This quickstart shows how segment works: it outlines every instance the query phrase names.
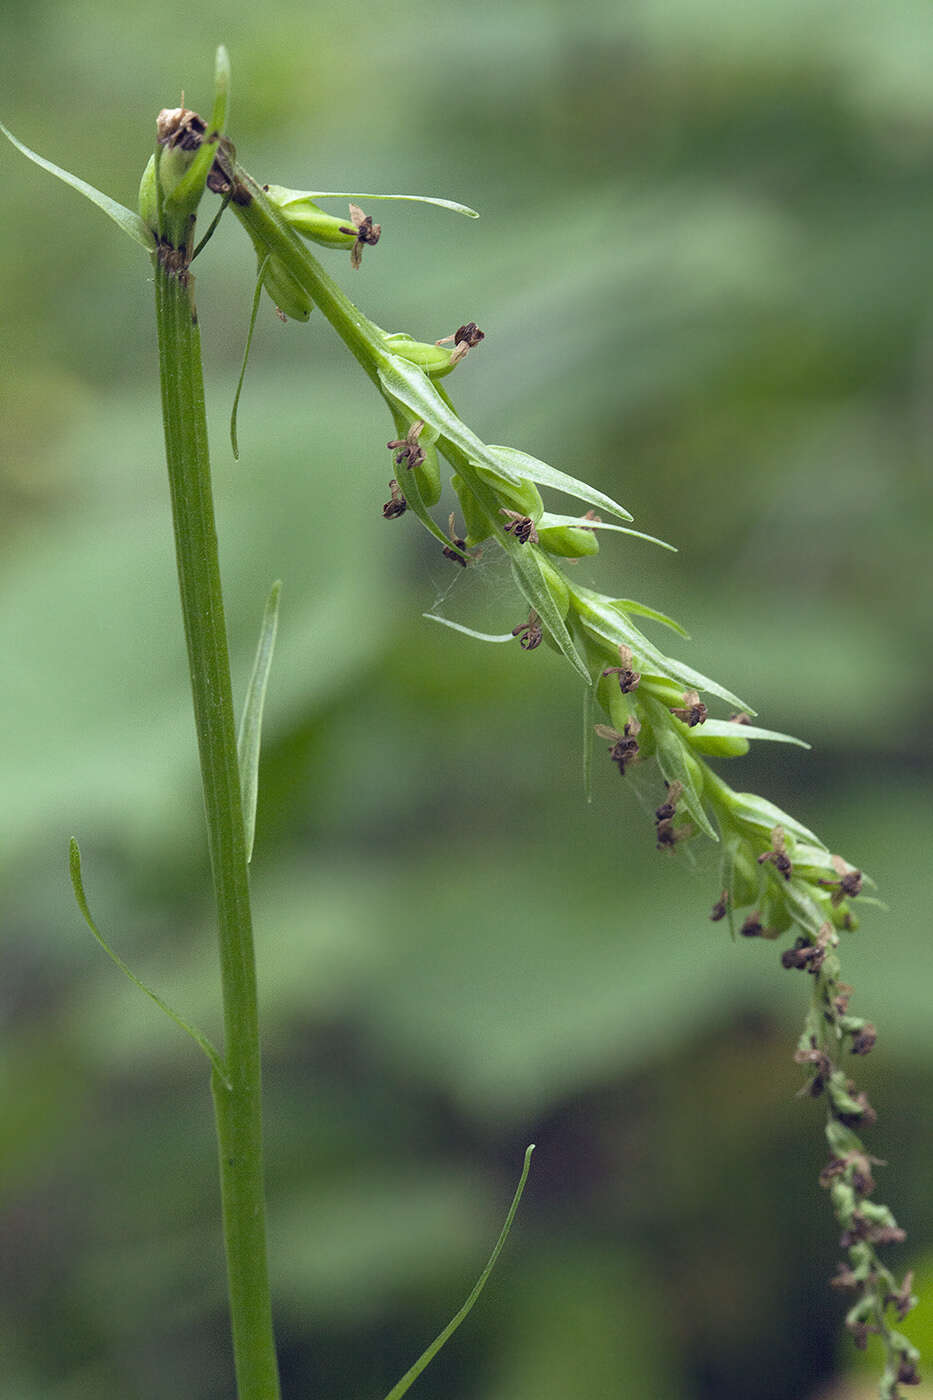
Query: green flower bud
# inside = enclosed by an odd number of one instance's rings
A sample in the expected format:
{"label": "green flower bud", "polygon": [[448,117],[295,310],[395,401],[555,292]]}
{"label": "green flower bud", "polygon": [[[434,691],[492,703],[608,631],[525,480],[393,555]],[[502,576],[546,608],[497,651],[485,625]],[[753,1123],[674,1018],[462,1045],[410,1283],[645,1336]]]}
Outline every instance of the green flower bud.
{"label": "green flower bud", "polygon": [[685,739],[696,751],[705,755],[717,757],[739,757],[747,754],[750,747],[750,741],[742,736],[734,735],[705,735],[702,726],[686,727]]}
{"label": "green flower bud", "polygon": [[405,333],[384,334],[384,341],[387,349],[416,365],[432,378],[442,378],[452,371],[462,356],[447,347],[414,340]]}
{"label": "green flower bud", "polygon": [[[642,672],[640,686],[643,694],[648,693],[658,700],[669,709],[682,706],[684,698],[683,688],[678,686],[666,677]],[[682,726],[685,735],[688,726]]]}
{"label": "green flower bud", "polygon": [[351,248],[357,240],[357,230],[350,226],[348,219],[327,214],[306,193],[274,185],[265,185],[264,191],[270,203],[276,207],[292,228],[302,236],[321,246],[343,248]]}
{"label": "green flower bud", "polygon": [[560,557],[577,558],[594,555],[599,552],[599,542],[595,532],[582,527],[563,526],[539,527],[538,534],[541,547],[550,553]]}
{"label": "green flower bud", "polygon": [[458,474],[451,477],[451,484],[459,500],[464,519],[466,544],[470,547],[474,547],[489,538],[493,531],[492,523],[468,486]]}
{"label": "green flower bud", "polygon": [[[287,317],[295,321],[307,322],[314,307],[311,297],[276,255],[270,255],[263,274],[263,286],[278,310]],[[266,253],[259,253],[259,265],[263,260]]]}
{"label": "green flower bud", "polygon": [[[157,139],[162,148],[158,171],[162,192],[166,199],[171,199],[180,183],[195,159],[202,144],[207,128],[203,119],[197,113],[183,108],[163,109],[157,117]],[[195,203],[201,198],[199,191]]]}
{"label": "green flower bud", "polygon": [[501,503],[521,515],[537,521],[543,513],[543,501],[535,483],[527,479],[513,480],[505,477],[482,464],[474,464],[477,474],[492,487]]}
{"label": "green flower bud", "polygon": [[158,198],[155,154],[151,155],[141,178],[139,190],[138,209],[140,216],[152,231],[157,233],[159,224],[158,205]]}

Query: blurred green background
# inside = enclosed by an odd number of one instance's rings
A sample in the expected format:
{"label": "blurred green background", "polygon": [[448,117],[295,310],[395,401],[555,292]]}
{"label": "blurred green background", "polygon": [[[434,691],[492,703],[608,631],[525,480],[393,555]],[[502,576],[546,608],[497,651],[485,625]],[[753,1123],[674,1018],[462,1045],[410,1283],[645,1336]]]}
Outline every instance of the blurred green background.
{"label": "blurred green background", "polygon": [[[462,1400],[627,1396],[784,1400],[874,1393],[839,1327],[845,1300],[830,1292],[837,1233],[818,1185],[822,1118],[791,1059],[809,989],[768,944],[733,943],[706,915],[719,892],[715,860],[660,856],[636,785],[599,762],[592,805],[581,795],[579,687],[547,648],[486,647],[422,620],[428,608],[500,632],[523,620],[522,606],[492,551],[467,575],[448,564],[410,516],[386,525],[389,418],[322,318],[282,326],[264,302],[240,413],[240,463],[225,436],[252,294],[253,252],[228,219],[197,267],[235,682],[242,694],[269,583],[284,578],[283,610],[267,713],[254,883],[265,1040],[272,1268],[286,1397],[381,1397],[460,1303],[495,1237],[529,1140],[539,1145],[516,1231],[478,1309],[412,1394]],[[856,1010],[876,1020],[881,1041],[860,1076],[881,1116],[870,1146],[888,1161],[879,1192],[910,1232],[891,1265],[928,1273],[931,1260],[930,603],[933,148],[928,1],[699,0],[472,3],[129,5],[6,0],[0,31],[1,116],[23,141],[131,205],[161,106],[209,107],[214,44],[225,40],[233,60],[232,138],[253,175],[290,186],[426,191],[480,208],[479,224],[419,206],[371,206],[385,232],[356,275],[340,254],[328,265],[377,322],[433,340],[473,318],[488,337],[449,383],[459,409],[482,437],[531,451],[609,490],[679,554],[616,538],[577,576],[675,613],[695,638],[675,653],[749,697],[768,726],[801,734],[814,750],[760,749],[726,775],[790,809],[878,881],[891,913],[870,913],[842,951]],[[108,964],[80,922],[66,878],[67,838],[81,839],[90,905],[124,957],[186,1015],[218,1034],[215,950],[162,456],[149,264],[97,212],[3,146],[0,509],[2,976],[0,1338],[4,1400],[230,1400],[231,1382],[208,1077],[194,1048]],[[904,1328],[933,1342],[929,1311]]]}

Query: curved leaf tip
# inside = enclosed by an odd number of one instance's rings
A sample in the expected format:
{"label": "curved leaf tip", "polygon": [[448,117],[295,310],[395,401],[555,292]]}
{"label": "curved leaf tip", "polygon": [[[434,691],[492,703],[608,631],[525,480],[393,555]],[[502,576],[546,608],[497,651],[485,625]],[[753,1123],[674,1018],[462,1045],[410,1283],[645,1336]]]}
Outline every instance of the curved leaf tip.
{"label": "curved leaf tip", "polygon": [[0,132],[28,159],[81,194],[111,218],[126,235],[150,252],[154,251],[156,244],[155,236],[144,221],[136,212],[125,207],[79,177],[47,160],[23,144],[0,122]]}

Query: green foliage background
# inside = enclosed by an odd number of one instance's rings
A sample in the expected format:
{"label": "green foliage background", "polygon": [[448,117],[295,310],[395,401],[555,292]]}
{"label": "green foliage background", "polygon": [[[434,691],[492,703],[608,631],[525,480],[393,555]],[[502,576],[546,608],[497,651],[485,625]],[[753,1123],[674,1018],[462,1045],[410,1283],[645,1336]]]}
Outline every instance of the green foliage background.
{"label": "green foliage background", "polygon": [[[579,694],[571,672],[548,652],[484,647],[424,622],[427,608],[501,632],[523,619],[506,574],[491,555],[462,577],[409,518],[386,524],[389,419],[322,319],[282,326],[264,305],[240,416],[241,462],[232,463],[225,432],[252,295],[253,253],[229,220],[197,266],[235,678],[243,691],[268,584],[284,578],[283,609],[267,717],[254,879],[265,1036],[272,1263],[286,1396],[381,1396],[457,1306],[490,1247],[530,1139],[539,1146],[517,1229],[482,1304],[418,1389],[455,1400],[662,1395],[780,1399],[857,1392],[834,1294],[835,1231],[815,1179],[822,1160],[820,1105],[798,1100],[792,1052],[808,989],[767,944],[734,944],[706,915],[719,890],[714,861],[695,871],[654,849],[647,776],[641,802],[606,761],[589,807],[581,795]],[[181,6],[9,2],[0,23],[0,115],[22,140],[131,205],[160,106],[208,106],[213,48],[226,41],[234,68],[232,137],[252,174],[290,186],[438,192],[481,209],[478,225],[419,206],[373,206],[385,233],[357,276],[340,257],[335,272],[378,323],[432,340],[474,318],[488,337],[450,382],[456,404],[482,437],[531,451],[607,489],[681,553],[609,539],[589,573],[600,586],[675,613],[693,633],[683,657],[753,699],[765,724],[807,737],[814,751],[758,751],[727,775],[793,811],[877,880],[891,913],[868,916],[843,949],[858,1011],[877,1020],[881,1043],[861,1075],[878,1110],[885,1197],[911,1233],[896,1266],[919,1268],[930,1245],[930,447],[933,14],[924,0],[531,3]],[[0,653],[2,952],[0,1350],[9,1400],[231,1396],[207,1072],[191,1046],[101,957],[72,904],[65,866],[68,836],[81,839],[90,905],[122,954],[186,1016],[217,1029],[215,954],[161,447],[149,266],[97,213],[6,149],[1,154]],[[330,496],[325,462],[344,465],[341,499]],[[921,1311],[905,1329],[920,1345],[933,1329]]]}

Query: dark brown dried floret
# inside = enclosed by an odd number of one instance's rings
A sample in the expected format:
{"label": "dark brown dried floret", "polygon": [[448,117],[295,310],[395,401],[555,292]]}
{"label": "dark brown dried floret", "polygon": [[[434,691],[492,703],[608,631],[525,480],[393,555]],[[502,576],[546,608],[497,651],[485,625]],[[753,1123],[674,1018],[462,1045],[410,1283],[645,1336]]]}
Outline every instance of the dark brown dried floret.
{"label": "dark brown dried floret", "polygon": [[506,508],[500,508],[500,512],[510,518],[508,523],[503,527],[506,533],[511,533],[518,542],[524,545],[530,541],[535,544],[540,543],[535,523],[531,517]]}
{"label": "dark brown dried floret", "polygon": [[407,502],[399,487],[397,480],[393,478],[389,483],[391,499],[383,505],[383,518],[390,519],[399,517],[407,510]]}
{"label": "dark brown dried floret", "polygon": [[416,419],[412,424],[404,438],[389,441],[386,446],[393,451],[396,465],[401,465],[404,461],[407,468],[411,469],[419,465],[424,461],[425,455],[424,450],[420,447],[418,439],[425,426],[424,422]]}
{"label": "dark brown dried floret", "polygon": [[537,648],[542,642],[543,634],[538,614],[533,609],[529,613],[528,620],[512,629],[512,635],[520,638],[521,649],[530,650]]}

